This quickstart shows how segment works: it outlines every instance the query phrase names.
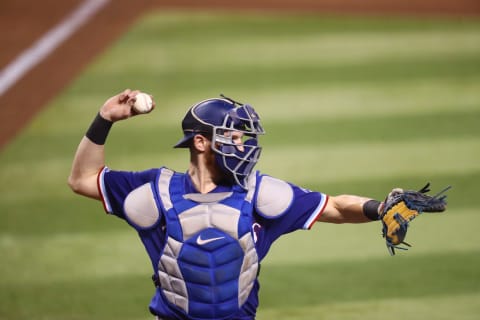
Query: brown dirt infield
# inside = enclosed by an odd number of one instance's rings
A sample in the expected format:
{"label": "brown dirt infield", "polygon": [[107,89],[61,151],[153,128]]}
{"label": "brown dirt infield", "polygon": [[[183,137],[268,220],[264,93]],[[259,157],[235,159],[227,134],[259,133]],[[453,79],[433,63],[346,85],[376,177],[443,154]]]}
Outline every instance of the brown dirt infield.
{"label": "brown dirt infield", "polygon": [[[77,75],[98,54],[107,48],[109,44],[127,30],[131,24],[147,10],[154,8],[212,8],[238,10],[276,10],[300,12],[305,11],[310,12],[385,15],[446,16],[456,18],[467,17],[477,19],[480,15],[480,2],[476,0],[426,0],[404,1],[376,0],[256,0],[231,1],[217,0],[111,0],[107,6],[49,56],[31,70],[4,94],[0,96],[0,151],[41,109]],[[1,0],[0,5],[0,49],[0,71],[6,66],[81,3],[83,0]]]}

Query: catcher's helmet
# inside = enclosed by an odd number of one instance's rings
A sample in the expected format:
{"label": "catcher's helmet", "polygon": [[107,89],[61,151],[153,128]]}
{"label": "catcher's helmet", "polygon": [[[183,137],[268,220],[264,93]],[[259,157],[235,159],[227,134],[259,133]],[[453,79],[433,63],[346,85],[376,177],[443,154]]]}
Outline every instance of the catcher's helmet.
{"label": "catcher's helmet", "polygon": [[[251,106],[247,104],[242,104],[223,96],[223,98],[214,98],[202,101],[191,107],[187,112],[182,122],[182,128],[185,136],[173,147],[178,148],[190,147],[192,138],[197,134],[207,134],[212,136],[212,149],[216,154],[217,163],[223,171],[231,176],[237,184],[246,190],[246,179],[259,159],[261,148],[258,144],[257,136],[265,133],[260,123],[259,116]],[[244,139],[242,144],[235,143],[232,139],[231,132],[233,131],[242,132]]]}

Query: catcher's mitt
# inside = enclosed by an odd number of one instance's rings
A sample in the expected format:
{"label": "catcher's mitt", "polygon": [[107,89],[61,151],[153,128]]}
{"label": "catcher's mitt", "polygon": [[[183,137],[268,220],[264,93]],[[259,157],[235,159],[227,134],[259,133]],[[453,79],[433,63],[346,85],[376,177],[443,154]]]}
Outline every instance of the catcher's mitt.
{"label": "catcher's mitt", "polygon": [[442,194],[452,187],[450,185],[432,197],[426,194],[429,190],[430,183],[427,183],[423,188],[418,191],[410,190],[405,191],[401,189],[393,189],[386,199],[380,216],[383,226],[382,234],[386,241],[387,248],[391,255],[395,255],[395,249],[407,250],[408,248],[398,246],[402,243],[409,247],[411,246],[404,241],[409,224],[409,222],[416,218],[420,214],[424,212],[441,212],[445,210],[447,204],[445,200],[447,196]]}

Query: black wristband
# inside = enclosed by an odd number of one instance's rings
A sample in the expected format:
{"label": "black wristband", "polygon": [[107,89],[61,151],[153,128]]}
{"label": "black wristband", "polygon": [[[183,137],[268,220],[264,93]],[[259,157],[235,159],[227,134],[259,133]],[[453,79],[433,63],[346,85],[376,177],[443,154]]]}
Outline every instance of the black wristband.
{"label": "black wristband", "polygon": [[110,129],[113,123],[113,122],[105,119],[98,113],[86,133],[85,136],[94,143],[98,145],[104,145]]}
{"label": "black wristband", "polygon": [[370,201],[366,201],[363,205],[363,214],[368,218],[373,221],[375,220],[379,220],[380,219],[378,211],[378,209],[380,206],[381,202],[380,202],[376,200],[368,200]]}

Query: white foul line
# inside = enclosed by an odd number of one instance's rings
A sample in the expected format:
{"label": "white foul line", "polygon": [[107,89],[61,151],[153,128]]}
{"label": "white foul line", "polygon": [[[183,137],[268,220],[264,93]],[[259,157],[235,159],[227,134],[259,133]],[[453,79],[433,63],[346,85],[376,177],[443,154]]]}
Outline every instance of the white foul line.
{"label": "white foul line", "polygon": [[13,61],[2,70],[0,72],[0,96],[2,95],[32,68],[39,63],[52,52],[75,32],[97,12],[110,1],[108,0],[86,0],[70,14],[60,23],[55,27],[49,31]]}

